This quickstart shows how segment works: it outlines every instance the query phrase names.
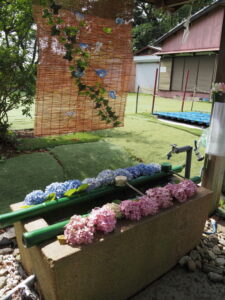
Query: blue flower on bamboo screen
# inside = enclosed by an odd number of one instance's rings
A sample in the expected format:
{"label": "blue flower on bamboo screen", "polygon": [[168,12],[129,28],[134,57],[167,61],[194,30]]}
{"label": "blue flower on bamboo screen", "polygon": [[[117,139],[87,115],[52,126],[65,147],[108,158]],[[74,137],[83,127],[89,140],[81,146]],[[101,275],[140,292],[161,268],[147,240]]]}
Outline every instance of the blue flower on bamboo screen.
{"label": "blue flower on bamboo screen", "polygon": [[108,91],[110,92],[108,93],[110,98],[115,99],[117,98],[116,91],[110,90],[112,91]]}
{"label": "blue flower on bamboo screen", "polygon": [[80,48],[84,50],[89,48],[89,45],[85,43],[79,43]]}
{"label": "blue flower on bamboo screen", "polygon": [[79,78],[83,77],[84,75],[84,71],[78,68],[78,69],[72,72],[71,71],[72,77]]}
{"label": "blue flower on bamboo screen", "polygon": [[97,75],[101,78],[103,78],[107,75],[107,71],[103,69],[96,69],[95,71]]}
{"label": "blue flower on bamboo screen", "polygon": [[74,14],[76,18],[77,21],[80,22],[84,20],[85,18],[85,16],[81,13],[77,11],[75,11]]}
{"label": "blue flower on bamboo screen", "polygon": [[117,23],[115,24],[122,25],[125,23],[125,22],[123,18],[118,18],[120,17],[116,18],[115,22]]}

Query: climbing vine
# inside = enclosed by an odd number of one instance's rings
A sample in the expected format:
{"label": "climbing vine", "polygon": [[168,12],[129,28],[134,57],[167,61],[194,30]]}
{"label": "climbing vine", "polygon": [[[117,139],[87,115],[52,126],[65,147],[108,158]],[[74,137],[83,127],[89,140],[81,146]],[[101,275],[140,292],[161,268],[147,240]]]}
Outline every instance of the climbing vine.
{"label": "climbing vine", "polygon": [[[57,4],[52,0],[48,1],[44,0],[39,0],[43,8],[42,13],[42,17],[46,19],[50,27],[51,25],[51,35],[57,37],[59,42],[65,47],[66,54],[62,57],[70,63],[69,69],[70,69],[72,79],[73,78],[77,86],[79,95],[88,96],[95,104],[94,108],[98,110],[98,114],[101,120],[105,121],[107,123],[112,123],[114,127],[120,126],[119,118],[109,104],[109,100],[104,95],[108,92],[101,82],[94,83],[93,85],[87,85],[83,79],[87,70],[90,66],[90,56],[89,45],[84,43],[80,43],[78,37],[82,29],[84,30],[88,24],[85,22],[85,18],[83,14],[79,12],[74,12],[76,19],[78,23],[77,26],[67,26],[62,18],[61,18],[59,13],[63,6]],[[94,71],[100,78],[104,78],[108,73],[102,69],[98,69]],[[116,99],[116,91],[109,91],[109,95],[112,99]],[[111,33],[109,28],[104,27],[103,31],[107,34]]]}

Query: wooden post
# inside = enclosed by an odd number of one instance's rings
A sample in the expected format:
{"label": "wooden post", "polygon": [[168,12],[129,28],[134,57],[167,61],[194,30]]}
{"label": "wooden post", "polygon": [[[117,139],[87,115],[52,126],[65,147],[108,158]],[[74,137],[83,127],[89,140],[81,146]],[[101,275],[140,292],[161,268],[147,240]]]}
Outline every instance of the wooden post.
{"label": "wooden post", "polygon": [[153,96],[152,109],[151,113],[153,114],[154,113],[155,99],[157,86],[158,78],[158,74],[159,70],[157,67],[155,74],[155,78],[154,91]]}
{"label": "wooden post", "polygon": [[186,79],[184,92],[183,97],[181,109],[181,111],[182,113],[184,109],[184,105],[186,96],[187,86],[189,78],[190,70],[188,70],[186,75]]}
{"label": "wooden post", "polygon": [[135,112],[137,115],[138,110],[138,106],[139,96],[140,87],[139,85],[137,91],[136,104],[136,108]]}
{"label": "wooden post", "polygon": [[[225,158],[217,156],[211,155],[206,155],[203,174],[202,185],[207,188],[213,191],[213,199],[212,204],[210,210],[210,214],[217,208],[219,203],[221,192],[223,180],[225,167]],[[224,10],[224,15],[222,32],[220,45],[220,49],[218,57],[216,77],[215,82],[225,82],[225,74],[224,70],[225,66],[225,8]]]}

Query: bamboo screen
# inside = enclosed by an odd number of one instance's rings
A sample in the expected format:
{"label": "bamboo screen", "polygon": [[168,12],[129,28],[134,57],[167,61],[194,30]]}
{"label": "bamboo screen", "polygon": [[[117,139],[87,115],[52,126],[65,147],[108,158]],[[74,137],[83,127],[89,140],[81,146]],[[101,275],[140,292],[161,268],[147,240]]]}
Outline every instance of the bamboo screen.
{"label": "bamboo screen", "polygon": [[[87,45],[91,55],[89,67],[84,77],[85,83],[90,85],[97,82],[101,82],[107,90],[107,94],[105,95],[113,109],[119,117],[122,126],[123,126],[127,92],[131,75],[132,62],[131,41],[131,31],[132,5],[130,0],[108,0],[90,1],[92,0],[78,1],[74,0],[69,2],[65,9],[65,1],[62,1],[63,7],[60,11],[60,15],[67,25],[75,26],[78,22],[77,17],[77,13],[83,15],[89,27],[79,33],[79,43],[83,43]],[[69,69],[69,62],[63,58],[66,52],[63,45],[59,43],[57,37],[51,35],[51,29],[42,15],[42,7],[38,5],[34,4],[33,10],[38,32],[39,56],[36,89],[35,130],[35,136],[55,135],[81,131],[87,131],[111,128],[113,125],[100,120],[92,100],[85,96],[78,95],[78,89]],[[108,74],[103,78],[99,77],[95,70],[105,70]]]}

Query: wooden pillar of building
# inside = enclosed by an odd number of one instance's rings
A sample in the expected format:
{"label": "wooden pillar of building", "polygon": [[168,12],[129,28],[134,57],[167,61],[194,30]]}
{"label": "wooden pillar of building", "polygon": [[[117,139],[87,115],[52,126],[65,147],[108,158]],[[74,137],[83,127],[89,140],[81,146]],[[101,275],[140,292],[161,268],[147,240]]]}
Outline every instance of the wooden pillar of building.
{"label": "wooden pillar of building", "polygon": [[[207,155],[205,160],[203,176],[202,185],[207,188],[213,191],[213,200],[210,211],[210,214],[217,208],[219,203],[222,187],[224,175],[225,165],[225,158],[217,156],[211,155]],[[218,57],[217,69],[216,74],[215,82],[225,82],[225,7],[224,10],[224,14],[222,32],[221,36],[220,49]]]}

